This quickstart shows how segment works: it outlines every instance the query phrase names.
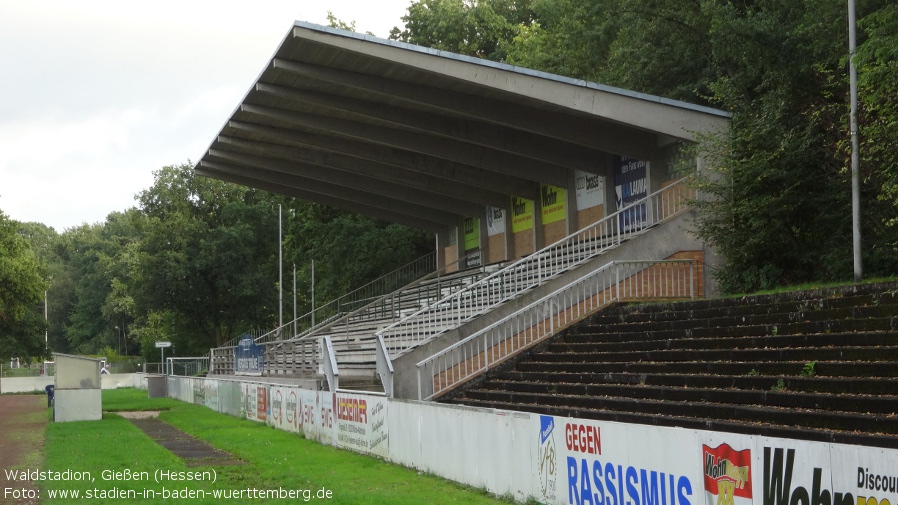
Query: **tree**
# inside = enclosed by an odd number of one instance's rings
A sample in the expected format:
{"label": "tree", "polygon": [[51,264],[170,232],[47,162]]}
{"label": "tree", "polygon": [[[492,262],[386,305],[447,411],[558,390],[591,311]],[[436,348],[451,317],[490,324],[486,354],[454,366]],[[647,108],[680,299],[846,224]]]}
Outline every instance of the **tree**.
{"label": "tree", "polygon": [[898,151],[896,144],[898,121],[898,5],[891,4],[873,11],[859,22],[861,34],[866,34],[867,38],[858,46],[857,59],[860,111],[860,139],[861,171],[865,191],[875,196],[865,198],[862,210],[863,229],[862,240],[867,244],[864,271],[882,274],[898,272]]}
{"label": "tree", "polygon": [[512,41],[503,41],[507,63],[580,79],[602,81],[602,72],[606,65],[611,44],[618,31],[617,19],[608,15],[604,1],[556,0],[533,0],[531,5],[533,19],[531,23],[522,22],[517,25]]}
{"label": "tree", "polygon": [[434,242],[432,235],[400,225],[377,221],[370,218],[311,203],[295,202],[295,216],[288,221],[286,242],[289,261],[296,263],[306,280],[310,279],[309,265],[311,260],[316,260],[316,297],[319,306],[324,302],[334,299],[414,260],[432,251]]}
{"label": "tree", "polygon": [[518,25],[530,25],[533,16],[529,0],[421,0],[410,5],[402,19],[405,24],[405,29],[393,28],[390,34],[391,39],[496,61],[505,61],[506,42],[510,42],[518,31]]}
{"label": "tree", "polygon": [[278,199],[264,192],[195,175],[190,164],[167,166],[156,172],[154,185],[138,195],[140,209],[147,218],[145,234],[135,251],[132,269],[134,302],[142,308],[142,320],[148,323],[151,312],[171,312],[171,330],[183,339],[182,351],[203,354],[211,347],[221,346],[240,332],[272,319],[277,312],[276,274]]}
{"label": "tree", "polygon": [[46,327],[42,307],[47,283],[42,277],[37,258],[25,239],[19,233],[20,225],[0,210],[0,358],[21,357],[25,358],[45,356],[44,331]]}

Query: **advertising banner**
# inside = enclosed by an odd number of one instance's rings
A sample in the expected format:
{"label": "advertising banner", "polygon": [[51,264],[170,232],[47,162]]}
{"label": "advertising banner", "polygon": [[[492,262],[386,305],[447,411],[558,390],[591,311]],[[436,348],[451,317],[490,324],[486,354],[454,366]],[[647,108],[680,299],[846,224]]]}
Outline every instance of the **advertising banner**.
{"label": "advertising banner", "polygon": [[386,399],[380,396],[340,393],[336,393],[333,400],[336,414],[336,428],[337,446],[359,452],[375,454],[385,458],[388,456],[388,433],[386,423]]}
{"label": "advertising banner", "polygon": [[464,232],[465,252],[480,248],[480,222],[478,218],[469,218],[464,218]]}
{"label": "advertising banner", "polygon": [[[549,503],[582,505],[586,504],[637,505],[697,505],[701,486],[697,464],[690,461],[690,455],[699,456],[693,431],[611,423],[541,415],[538,426],[539,451],[534,470],[538,479],[542,499]],[[550,457],[553,451],[556,455],[554,467]]]}
{"label": "advertising banner", "polygon": [[630,158],[615,156],[614,161],[614,180],[617,209],[622,211],[618,220],[621,231],[635,231],[646,227],[646,203],[634,204],[647,196],[647,162]]}
{"label": "advertising banner", "polygon": [[548,224],[566,219],[567,216],[566,211],[567,191],[563,188],[550,185],[540,185],[541,201],[542,224]]}
{"label": "advertising banner", "polygon": [[493,236],[505,233],[506,229],[505,218],[505,209],[488,206],[486,212],[488,236]]}
{"label": "advertising banner", "polygon": [[257,345],[254,340],[250,335],[244,335],[239,341],[238,345],[235,348],[235,375],[261,376],[263,371],[264,359],[264,346]]}
{"label": "advertising banner", "polygon": [[737,436],[708,439],[700,436],[696,444],[701,443],[701,464],[703,479],[702,489],[704,497],[703,504],[708,505],[753,505],[753,487],[755,480],[755,476],[752,471],[752,456],[756,453],[749,437]]}
{"label": "advertising banner", "polygon": [[291,396],[295,399],[296,395],[289,386],[275,386],[273,385],[268,387],[269,403],[270,403],[267,421],[269,425],[282,430],[296,432],[296,427],[292,423],[288,422],[288,418],[295,421],[296,417],[296,405],[295,401],[291,404],[289,400]]}
{"label": "advertising banner", "polygon": [[511,198],[512,228],[512,232],[516,233],[532,229],[533,227],[533,201],[513,196]]}
{"label": "advertising banner", "polygon": [[319,440],[319,425],[323,417],[319,397],[328,393],[314,391],[306,389],[295,389],[295,399],[288,397],[288,401],[292,400],[296,402],[297,415],[294,421],[297,431],[301,433],[308,439],[315,440]]}
{"label": "advertising banner", "polygon": [[605,198],[605,177],[603,176],[577,170],[575,173],[576,205],[578,211],[598,206],[604,204]]}
{"label": "advertising banner", "polygon": [[251,383],[244,383],[243,388],[243,394],[244,414],[247,419],[263,422],[267,421],[269,413],[268,392],[268,386],[266,385]]}

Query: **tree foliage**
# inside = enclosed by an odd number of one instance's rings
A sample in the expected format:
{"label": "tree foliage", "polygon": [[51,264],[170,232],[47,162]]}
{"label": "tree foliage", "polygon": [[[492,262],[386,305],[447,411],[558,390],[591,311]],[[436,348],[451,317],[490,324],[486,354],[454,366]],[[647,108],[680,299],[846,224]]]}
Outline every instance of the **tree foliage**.
{"label": "tree foliage", "polygon": [[[807,0],[802,2],[709,0],[537,0],[525,3],[531,18],[500,30],[482,30],[470,18],[474,9],[493,9],[508,2],[490,0],[445,2],[422,0],[409,7],[401,39],[629,89],[720,108],[732,113],[731,129],[721,137],[707,139],[709,175],[700,188],[711,198],[700,203],[696,224],[700,236],[718,248],[726,263],[716,274],[725,291],[749,291],[790,283],[851,278],[850,178],[848,149],[847,12],[844,4],[825,0]],[[862,195],[865,271],[870,275],[892,275],[898,267],[898,179],[896,137],[898,7],[885,0],[859,0],[858,9],[860,24],[858,61],[860,78],[863,191]],[[465,50],[484,47],[500,50]]]}
{"label": "tree foliage", "polygon": [[166,166],[155,173],[155,185],[137,195],[140,207],[146,218],[144,235],[136,249],[132,273],[134,299],[147,311],[169,311],[176,315],[172,323],[190,349],[196,352],[223,344],[247,326],[263,322],[276,312],[274,260],[277,249],[277,201],[267,193],[195,175],[190,165]]}
{"label": "tree foliage", "polygon": [[401,18],[405,24],[405,29],[393,28],[389,38],[460,54],[499,61],[505,60],[506,45],[502,42],[513,39],[520,25],[529,25],[533,16],[529,0],[421,0],[410,5],[407,14]]}
{"label": "tree foliage", "polygon": [[[290,252],[288,261],[295,263],[305,279],[311,280],[310,263],[314,259],[316,271],[316,300],[320,302],[334,299],[422,256],[433,250],[433,236],[401,225],[377,221],[370,218],[311,203],[296,202],[295,217],[290,220],[286,241]],[[304,287],[302,300],[306,301],[311,289]],[[306,311],[312,308],[309,303],[301,305]]]}
{"label": "tree foliage", "polygon": [[0,358],[5,359],[12,357],[45,357],[44,335],[45,323],[42,312],[45,288],[47,284],[42,275],[37,257],[27,240],[19,234],[20,226],[0,210]]}

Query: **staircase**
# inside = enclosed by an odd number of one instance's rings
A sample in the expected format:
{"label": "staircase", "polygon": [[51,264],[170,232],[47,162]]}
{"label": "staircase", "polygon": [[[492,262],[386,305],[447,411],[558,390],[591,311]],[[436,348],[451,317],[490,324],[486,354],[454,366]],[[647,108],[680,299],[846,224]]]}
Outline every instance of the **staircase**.
{"label": "staircase", "polygon": [[648,305],[616,305],[544,343],[463,389],[451,391],[440,400],[460,404],[620,422],[670,426],[898,448],[898,282],[764,296]]}
{"label": "staircase", "polygon": [[375,333],[393,323],[477,282],[491,273],[501,268],[501,263],[478,268],[463,270],[436,278],[429,278],[405,287],[377,300],[362,309],[314,333],[313,338],[318,335],[330,335],[341,374],[341,387],[348,377],[358,377],[362,384],[365,376],[373,379],[376,357],[376,342]]}

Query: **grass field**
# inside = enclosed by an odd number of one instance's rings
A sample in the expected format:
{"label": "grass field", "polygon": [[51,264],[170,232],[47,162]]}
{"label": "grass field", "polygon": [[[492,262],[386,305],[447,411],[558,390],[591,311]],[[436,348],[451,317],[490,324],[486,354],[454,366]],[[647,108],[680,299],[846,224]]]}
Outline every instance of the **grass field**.
{"label": "grass field", "polygon": [[[131,389],[103,390],[103,406],[106,411],[166,409],[159,415],[160,419],[239,458],[244,465],[215,467],[216,481],[181,481],[157,483],[152,479],[157,470],[188,472],[212,470],[208,467],[188,468],[184,462],[148,437],[127,420],[113,413],[105,413],[101,422],[52,423],[48,426],[43,469],[58,472],[69,470],[89,473],[92,480],[43,481],[41,502],[52,504],[73,503],[72,497],[50,498],[50,494],[66,490],[81,493],[77,503],[128,503],[149,504],[170,502],[162,498],[163,488],[184,493],[200,491],[208,493],[206,497],[176,500],[185,503],[292,503],[320,501],[337,504],[484,504],[511,503],[486,493],[380,460],[327,446],[261,424],[216,413],[206,408],[169,399],[147,399],[145,391]],[[310,494],[298,493],[294,499],[270,498],[252,498],[252,490],[274,490],[282,496],[281,490],[307,490]],[[213,492],[238,494],[238,499],[212,496]],[[128,475],[149,476],[150,480],[129,480],[121,477]],[[115,480],[104,480],[105,472],[121,472]],[[141,495],[145,488],[157,492],[156,497]],[[136,493],[127,499],[109,497],[126,495]],[[100,498],[84,499],[89,493]],[[323,498],[329,492],[332,498]]]}

